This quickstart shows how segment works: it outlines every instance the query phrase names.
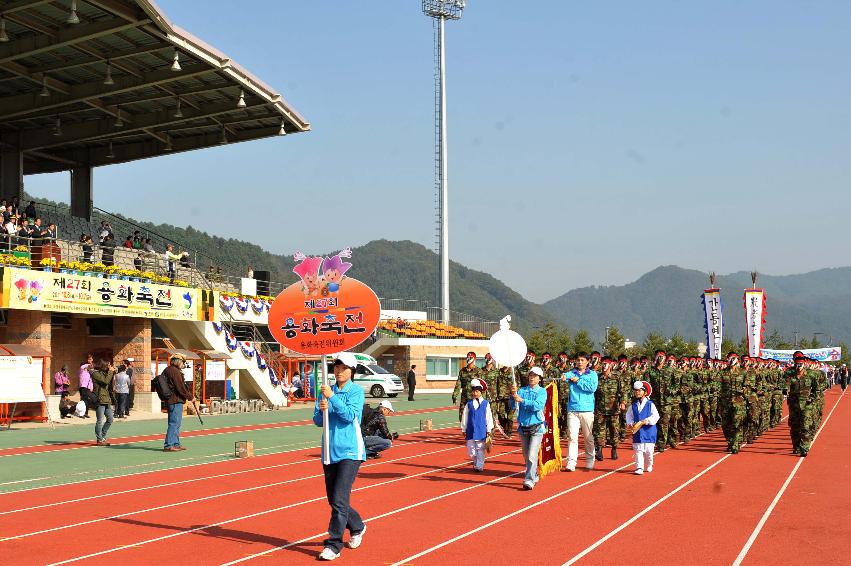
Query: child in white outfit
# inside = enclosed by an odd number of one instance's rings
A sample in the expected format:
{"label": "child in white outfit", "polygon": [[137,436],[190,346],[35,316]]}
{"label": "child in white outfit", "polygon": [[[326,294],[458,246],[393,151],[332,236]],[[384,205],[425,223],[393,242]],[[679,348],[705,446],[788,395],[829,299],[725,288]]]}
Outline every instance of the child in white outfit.
{"label": "child in white outfit", "polygon": [[472,397],[464,407],[461,420],[461,428],[467,442],[468,453],[476,471],[483,471],[485,455],[485,441],[494,428],[494,421],[489,401],[483,398],[483,390],[485,386],[479,379],[473,379],[470,384]]}
{"label": "child in white outfit", "polygon": [[635,475],[642,475],[644,471],[653,472],[653,460],[657,434],[656,425],[659,419],[659,413],[653,402],[649,398],[652,390],[650,384],[645,381],[636,381],[633,386],[635,399],[625,416],[627,426],[633,435],[633,447],[636,466]]}

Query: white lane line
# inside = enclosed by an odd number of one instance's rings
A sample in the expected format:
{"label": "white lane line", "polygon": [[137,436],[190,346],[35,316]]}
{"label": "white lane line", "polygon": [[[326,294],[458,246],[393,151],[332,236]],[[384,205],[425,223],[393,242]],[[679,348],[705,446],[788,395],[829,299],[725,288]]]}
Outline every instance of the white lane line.
{"label": "white lane line", "polygon": [[[430,498],[426,500],[399,508],[393,510],[367,519],[362,520],[366,523],[390,516],[439,500],[458,494],[485,486],[492,483],[505,479],[525,474],[525,470],[498,477],[488,481]],[[271,554],[314,539],[327,536],[327,532],[323,532],[293,542],[258,553],[246,556],[236,560],[222,564],[221,566],[229,566]],[[469,465],[469,462],[465,462],[459,465]],[[517,452],[520,450],[516,450],[512,452]]]}
{"label": "white lane line", "polygon": [[[311,459],[299,460],[292,462],[242,470],[231,472],[212,475],[166,483],[153,485],[89,496],[73,499],[21,508],[0,512],[0,516],[15,513],[63,505],[113,496],[120,495],[171,486],[185,484],[254,472],[259,471],[263,471],[306,463],[315,463],[316,459],[311,457]],[[409,442],[402,446],[410,446],[415,444],[432,442],[431,438],[417,441]]]}
{"label": "white lane line", "polygon": [[414,555],[405,558],[397,562],[392,566],[398,566],[409,562],[474,534],[480,531],[502,522],[555,499],[603,479],[627,467],[635,464],[631,462],[616,469],[572,487],[506,515],[441,543]]}
{"label": "white lane line", "polygon": [[[774,509],[799,469],[805,460],[805,458],[799,458],[797,462],[776,495],[763,515],[733,563],[733,566],[740,566]],[[814,436],[811,446],[813,446],[821,432],[824,428],[844,395],[846,394],[844,390],[838,398],[830,412]]]}
{"label": "white lane line", "polygon": [[[409,562],[467,537],[538,506],[553,500],[587,485],[598,481],[634,464],[634,462],[631,462],[614,470],[578,485],[567,489],[526,507],[462,534],[419,553],[408,557],[397,562],[392,566],[398,566]],[[664,453],[657,453],[654,457],[664,456]],[[705,434],[701,432],[698,436]],[[683,445],[681,441],[678,445]]]}
{"label": "white lane line", "polygon": [[[231,434],[243,432],[254,432],[266,430],[273,430],[303,426],[314,426],[311,419],[288,421],[273,423],[261,423],[254,425],[235,425],[206,430],[202,429],[195,429],[185,432],[184,438],[199,438],[224,434]],[[3,454],[4,451],[40,448],[44,448],[44,444],[13,447],[0,449],[0,458],[60,452],[77,449],[94,447],[97,445],[88,440],[70,441],[68,448],[59,448],[52,450],[40,450],[28,452],[8,454]],[[154,434],[109,438],[113,443],[117,445],[162,441],[166,434],[156,433]],[[436,408],[419,409],[408,411],[401,411],[394,416],[403,416],[445,412],[454,407]],[[196,432],[200,434],[190,434]]]}
{"label": "white lane line", "polygon": [[[111,479],[171,471],[177,469],[189,468],[233,461],[232,457],[216,461],[195,463],[183,466],[175,466],[125,474],[120,473],[101,477],[69,482],[61,482],[54,484],[43,486],[39,486],[0,493],[0,500],[4,496],[19,494],[24,492],[62,487]],[[304,448],[299,448],[266,454],[255,455],[255,458],[265,457],[288,453],[314,449],[319,448],[318,444]],[[446,427],[432,429],[436,431],[452,428],[457,428],[457,423]]]}
{"label": "white lane line", "polygon": [[728,458],[733,454],[725,454],[724,456],[679,486],[638,513],[615,529],[611,531],[606,535],[566,562],[564,566],[572,565],[605,542],[617,534],[659,505],[695,481]]}
{"label": "white lane line", "polygon": [[[56,566],[107,554],[122,550],[170,539],[195,532],[260,516],[320,501],[328,501],[326,496],[319,497],[282,506],[197,527],[170,534],[116,547],[102,551],[72,558],[47,565]],[[442,468],[429,470],[353,489],[352,492],[357,492],[382,486],[430,474],[444,471],[471,464],[466,458],[463,462]],[[518,452],[520,448],[488,457],[490,458]],[[319,535],[315,535],[307,539],[315,538],[327,534],[323,532]],[[456,446],[452,448],[463,448],[463,446]],[[485,484],[478,484],[477,487]]]}
{"label": "white lane line", "polygon": [[[279,486],[315,478],[321,477],[325,474],[315,474],[277,482],[260,485],[192,499],[182,500],[177,502],[100,518],[77,522],[55,527],[8,537],[0,538],[0,542],[21,539],[32,536],[74,528],[82,526],[159,510],[177,507],[183,505],[216,499],[233,495],[255,491]],[[458,447],[451,447],[425,453],[412,455],[363,466],[365,468],[373,467],[448,451]],[[316,463],[316,459],[305,462]]]}

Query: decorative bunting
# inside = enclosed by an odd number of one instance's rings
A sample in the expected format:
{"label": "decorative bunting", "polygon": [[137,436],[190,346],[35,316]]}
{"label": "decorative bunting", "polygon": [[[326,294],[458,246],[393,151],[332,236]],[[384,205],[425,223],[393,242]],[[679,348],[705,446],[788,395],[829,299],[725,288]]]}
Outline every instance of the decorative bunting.
{"label": "decorative bunting", "polygon": [[227,295],[223,294],[220,297],[220,304],[221,308],[225,310],[226,312],[230,312],[234,306],[234,302],[233,298]]}
{"label": "decorative bunting", "polygon": [[240,297],[235,297],[233,300],[238,312],[243,314],[247,312],[249,306],[249,302],[247,299]]}

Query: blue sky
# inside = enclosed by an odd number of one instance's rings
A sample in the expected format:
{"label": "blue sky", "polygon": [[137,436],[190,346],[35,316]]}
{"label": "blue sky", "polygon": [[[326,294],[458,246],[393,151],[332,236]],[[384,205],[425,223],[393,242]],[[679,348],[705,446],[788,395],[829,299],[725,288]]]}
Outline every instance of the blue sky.
{"label": "blue sky", "polygon": [[[848,248],[851,155],[851,2],[598,2],[470,0],[462,21],[447,24],[449,119],[450,252],[453,260],[491,273],[532,300],[543,301],[579,286],[624,284],[659,265],[672,264],[724,273],[755,268],[764,273],[783,274],[851,264]],[[211,43],[273,86],[312,123],[313,132],[96,169],[95,205],[152,221],[192,226],[222,236],[251,240],[277,253],[328,251],[379,239],[409,239],[434,247],[432,27],[416,0],[375,2],[207,1],[158,0],[172,21]],[[27,177],[26,189],[33,194],[67,201],[68,174]],[[342,231],[325,223],[342,213],[359,219]],[[144,194],[151,207],[142,210],[132,194]]]}

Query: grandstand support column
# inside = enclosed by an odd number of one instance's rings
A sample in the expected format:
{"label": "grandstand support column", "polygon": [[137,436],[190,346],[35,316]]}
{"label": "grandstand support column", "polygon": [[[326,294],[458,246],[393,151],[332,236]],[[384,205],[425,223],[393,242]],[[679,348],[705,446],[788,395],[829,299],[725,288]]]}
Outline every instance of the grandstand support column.
{"label": "grandstand support column", "polygon": [[134,369],[134,381],[135,391],[138,393],[151,391],[150,383],[152,378],[151,369],[151,320],[146,318],[126,317],[115,317],[114,322],[114,356],[116,360],[133,359],[132,365]]}
{"label": "grandstand support column", "polygon": [[9,200],[16,197],[23,201],[23,154],[20,148],[20,135],[16,133],[14,134],[3,134],[0,138],[0,197]]}
{"label": "grandstand support column", "polygon": [[78,217],[90,221],[91,217],[93,201],[93,175],[91,166],[82,166],[71,169],[71,192],[70,199],[72,216]]}

